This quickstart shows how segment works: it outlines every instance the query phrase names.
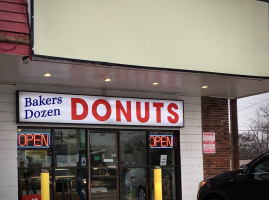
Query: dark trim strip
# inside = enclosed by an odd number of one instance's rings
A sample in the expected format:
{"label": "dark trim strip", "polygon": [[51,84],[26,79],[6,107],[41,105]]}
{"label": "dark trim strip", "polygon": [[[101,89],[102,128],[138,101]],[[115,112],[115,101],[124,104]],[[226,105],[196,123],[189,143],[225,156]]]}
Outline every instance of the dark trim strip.
{"label": "dark trim strip", "polygon": [[[80,64],[97,65],[101,65],[105,67],[109,66],[112,67],[118,67],[131,68],[138,69],[157,70],[164,71],[179,72],[190,73],[199,74],[218,75],[223,76],[238,77],[254,79],[269,79],[269,75],[268,77],[264,76],[253,76],[247,75],[231,74],[225,73],[211,72],[192,70],[179,69],[169,68],[158,67],[146,66],[140,66],[136,65],[124,64],[105,62],[98,61],[84,60],[67,58],[48,56],[34,54],[34,50],[33,53],[33,60],[36,61],[44,61],[65,63],[65,62],[74,64],[74,63],[79,65]],[[33,38],[33,34],[32,37],[32,41],[34,41]],[[32,29],[33,31],[33,26]]]}

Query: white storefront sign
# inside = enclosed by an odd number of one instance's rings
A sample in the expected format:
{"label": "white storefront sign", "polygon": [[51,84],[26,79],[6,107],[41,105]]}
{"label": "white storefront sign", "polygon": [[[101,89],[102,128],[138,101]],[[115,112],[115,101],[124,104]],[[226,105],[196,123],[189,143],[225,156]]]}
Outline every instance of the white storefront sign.
{"label": "white storefront sign", "polygon": [[165,100],[143,99],[113,97],[91,96],[47,93],[27,92],[19,91],[17,96],[18,100],[18,122],[45,123],[57,123],[80,124],[93,124],[120,125],[143,126],[156,126],[181,127],[184,125],[183,120],[183,101]]}

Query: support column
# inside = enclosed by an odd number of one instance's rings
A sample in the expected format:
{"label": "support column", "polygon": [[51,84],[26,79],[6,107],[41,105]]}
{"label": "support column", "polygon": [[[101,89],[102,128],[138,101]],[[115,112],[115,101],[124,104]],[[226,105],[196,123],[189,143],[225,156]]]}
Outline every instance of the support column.
{"label": "support column", "polygon": [[229,124],[229,112],[228,99],[222,98],[202,97],[202,132],[215,132],[215,141],[216,153],[204,154],[203,153],[204,175],[204,179],[209,177],[230,169],[231,152],[230,147],[231,141],[230,143]]}
{"label": "support column", "polygon": [[232,170],[240,169],[239,168],[239,150],[238,133],[238,124],[237,107],[237,99],[230,99],[230,117],[231,135],[231,158]]}

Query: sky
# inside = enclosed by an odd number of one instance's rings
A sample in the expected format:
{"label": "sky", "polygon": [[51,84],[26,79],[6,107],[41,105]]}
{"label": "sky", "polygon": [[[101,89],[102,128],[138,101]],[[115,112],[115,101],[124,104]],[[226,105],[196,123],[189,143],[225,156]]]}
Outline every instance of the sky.
{"label": "sky", "polygon": [[269,104],[269,93],[263,93],[265,94],[256,95],[244,98],[238,99],[237,101],[238,119],[238,128],[239,132],[243,131],[244,130],[249,130],[248,122],[250,119],[255,117],[255,113],[258,107],[264,105]]}

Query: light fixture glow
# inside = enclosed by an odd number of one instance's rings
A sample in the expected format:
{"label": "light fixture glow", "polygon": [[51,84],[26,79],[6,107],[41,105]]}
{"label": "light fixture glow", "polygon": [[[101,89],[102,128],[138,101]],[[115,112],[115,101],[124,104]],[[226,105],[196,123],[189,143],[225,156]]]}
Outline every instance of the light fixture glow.
{"label": "light fixture glow", "polygon": [[50,73],[46,73],[45,72],[44,77],[51,77],[51,74]]}
{"label": "light fixture glow", "polygon": [[153,82],[154,87],[155,86],[160,84],[157,82]]}
{"label": "light fixture glow", "polygon": [[202,86],[202,89],[207,89],[208,87],[209,86],[206,85]]}
{"label": "light fixture glow", "polygon": [[106,82],[110,82],[112,80],[109,78],[105,78],[104,82],[105,81]]}

